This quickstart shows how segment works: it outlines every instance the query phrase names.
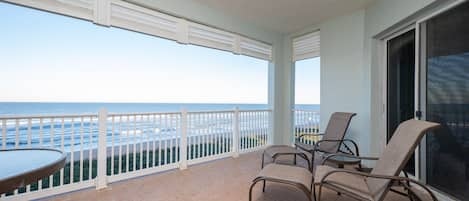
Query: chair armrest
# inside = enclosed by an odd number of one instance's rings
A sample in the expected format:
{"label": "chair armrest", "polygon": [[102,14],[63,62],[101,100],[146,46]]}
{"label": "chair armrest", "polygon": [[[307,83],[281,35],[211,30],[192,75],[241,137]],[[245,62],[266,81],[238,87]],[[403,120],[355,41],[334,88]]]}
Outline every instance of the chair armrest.
{"label": "chair armrest", "polygon": [[333,154],[330,154],[328,155],[322,160],[321,165],[324,165],[327,160],[329,160],[329,158],[336,156],[341,156],[345,157],[354,158],[362,160],[379,160],[379,158],[375,157],[369,157],[359,156],[348,154],[337,153]]}
{"label": "chair armrest", "polygon": [[391,181],[400,183],[401,184],[406,188],[410,190],[410,183],[416,184],[417,185],[422,188],[428,193],[429,193],[432,198],[432,200],[437,201],[436,196],[423,184],[418,181],[415,180],[407,177],[395,176],[383,175],[373,174],[356,171],[349,170],[345,169],[337,169],[329,172],[321,179],[320,184],[321,185],[324,183],[325,179],[331,175],[338,173],[344,173],[356,175],[368,178],[386,179]]}
{"label": "chair armrest", "polygon": [[297,139],[300,139],[307,136],[322,136],[325,134],[323,133],[318,133],[316,134],[302,134],[297,137]]}

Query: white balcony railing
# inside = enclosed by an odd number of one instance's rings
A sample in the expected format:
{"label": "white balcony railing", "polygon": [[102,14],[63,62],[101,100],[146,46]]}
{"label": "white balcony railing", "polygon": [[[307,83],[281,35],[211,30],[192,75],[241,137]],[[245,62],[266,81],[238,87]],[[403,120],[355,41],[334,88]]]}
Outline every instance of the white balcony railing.
{"label": "white balcony railing", "polygon": [[160,113],[107,114],[106,110],[101,110],[98,114],[76,115],[58,115],[14,116],[0,117],[0,124],[1,132],[0,145],[2,149],[13,148],[42,147],[50,147],[59,149],[67,153],[67,161],[65,167],[58,172],[31,185],[18,189],[13,192],[0,195],[0,199],[17,200],[34,199],[61,193],[69,192],[89,187],[104,188],[108,183],[177,168],[185,169],[187,165],[199,163],[230,156],[236,157],[240,153],[247,152],[263,148],[268,145],[272,138],[270,110],[234,110],[226,111],[188,112],[184,110],[180,112]]}
{"label": "white balcony railing", "polygon": [[[305,134],[318,134],[319,132],[320,119],[320,115],[318,111],[310,110],[293,110],[294,116],[294,127],[293,136],[296,140],[300,135]],[[310,137],[306,137],[300,138],[300,141],[307,144],[310,144],[314,142],[319,140],[320,136],[314,137],[308,136]]]}
{"label": "white balcony railing", "polygon": [[[13,148],[50,147],[59,149],[67,153],[67,161],[65,167],[53,175],[13,192],[0,195],[2,199],[13,200],[33,199],[77,190],[90,187],[103,188],[109,183],[177,168],[185,169],[189,165],[231,156],[236,157],[241,153],[260,149],[268,145],[272,138],[271,121],[272,112],[268,110],[240,110],[236,109],[225,111],[188,112],[184,110],[179,112],[116,114],[107,114],[106,110],[101,110],[98,114],[70,115],[7,116],[0,118],[0,126],[1,130],[0,145],[2,149]],[[294,110],[295,134],[299,135],[305,133],[319,133],[319,115],[316,111]],[[305,142],[309,143],[315,139],[305,138]]]}

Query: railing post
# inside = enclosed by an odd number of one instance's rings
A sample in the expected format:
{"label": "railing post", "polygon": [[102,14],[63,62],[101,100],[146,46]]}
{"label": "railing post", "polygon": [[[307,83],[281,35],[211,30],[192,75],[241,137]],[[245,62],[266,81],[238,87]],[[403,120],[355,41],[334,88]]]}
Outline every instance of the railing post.
{"label": "railing post", "polygon": [[96,185],[96,189],[102,189],[107,187],[107,176],[106,172],[107,164],[107,144],[106,140],[107,136],[107,111],[104,107],[99,110],[98,117],[98,135],[97,156],[97,170]]}
{"label": "railing post", "polygon": [[183,108],[182,110],[181,117],[181,134],[180,153],[180,164],[179,168],[182,170],[187,169],[187,151],[188,147],[187,142],[187,123],[188,125],[187,118],[187,109]]}
{"label": "railing post", "polygon": [[240,132],[240,123],[239,108],[237,107],[235,107],[233,119],[233,144],[232,142],[233,157],[235,158],[239,157],[239,150]]}

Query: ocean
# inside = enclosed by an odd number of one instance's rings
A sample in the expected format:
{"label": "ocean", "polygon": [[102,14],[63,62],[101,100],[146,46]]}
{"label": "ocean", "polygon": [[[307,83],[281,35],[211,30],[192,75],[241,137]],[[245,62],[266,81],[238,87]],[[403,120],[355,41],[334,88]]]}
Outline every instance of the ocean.
{"label": "ocean", "polygon": [[[53,114],[93,114],[98,112],[100,108],[106,108],[111,113],[127,113],[150,112],[175,112],[180,111],[184,108],[190,111],[230,110],[232,110],[237,106],[241,110],[268,109],[268,104],[226,104],[204,103],[50,103],[28,102],[0,102],[0,116],[5,115],[30,115]],[[321,105],[315,104],[301,104],[295,106],[296,109],[307,110],[314,110],[319,111]]]}

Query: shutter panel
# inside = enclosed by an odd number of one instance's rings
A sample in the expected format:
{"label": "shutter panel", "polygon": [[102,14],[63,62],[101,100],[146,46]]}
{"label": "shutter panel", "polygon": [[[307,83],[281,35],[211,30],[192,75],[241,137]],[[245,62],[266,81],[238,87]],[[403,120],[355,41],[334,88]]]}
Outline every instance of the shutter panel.
{"label": "shutter panel", "polygon": [[111,4],[110,24],[113,26],[144,33],[173,40],[177,40],[178,24],[178,18],[148,9],[144,8],[128,3],[121,1],[113,1]]}
{"label": "shutter panel", "polygon": [[239,49],[241,54],[249,56],[266,60],[271,60],[272,58],[272,46],[258,41],[243,37],[241,37],[240,40],[239,45]]}
{"label": "shutter panel", "polygon": [[244,37],[238,34],[226,31],[170,15],[120,0],[6,0],[4,1],[26,6],[92,21],[97,24],[105,26],[112,26],[173,40],[183,44],[193,44],[232,52],[266,60],[272,60],[272,45]]}
{"label": "shutter panel", "polygon": [[5,0],[9,2],[16,4],[34,8],[47,11],[78,18],[87,20],[92,21],[94,13],[93,14],[95,0]]}
{"label": "shutter panel", "polygon": [[198,45],[208,47],[214,48],[227,51],[233,51],[235,43],[235,37],[237,36],[229,32],[224,31],[207,26],[195,23],[190,22],[188,26],[188,40],[190,44]]}
{"label": "shutter panel", "polygon": [[292,56],[293,61],[296,61],[310,58],[319,57],[320,55],[320,31],[315,31],[317,32],[310,33],[293,39],[293,58]]}

